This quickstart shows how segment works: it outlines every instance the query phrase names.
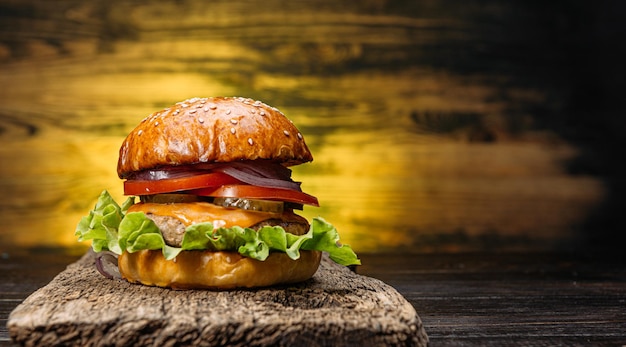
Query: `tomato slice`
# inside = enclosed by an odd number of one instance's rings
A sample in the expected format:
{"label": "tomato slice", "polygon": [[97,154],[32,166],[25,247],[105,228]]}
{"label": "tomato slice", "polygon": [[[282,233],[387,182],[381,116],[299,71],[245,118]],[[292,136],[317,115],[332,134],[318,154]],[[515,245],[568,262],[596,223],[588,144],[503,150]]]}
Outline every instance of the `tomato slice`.
{"label": "tomato slice", "polygon": [[216,188],[209,188],[195,189],[188,192],[188,193],[201,196],[224,197],[234,197],[267,200],[276,200],[300,204],[304,204],[319,207],[319,204],[317,198],[311,195],[298,191],[288,189],[263,187],[243,184],[229,184]]}
{"label": "tomato slice", "polygon": [[203,188],[210,188],[214,189],[223,185],[242,183],[240,181],[226,174],[219,172],[214,172],[203,174],[157,180],[126,180],[124,183],[124,195],[148,195],[181,191],[185,191]]}

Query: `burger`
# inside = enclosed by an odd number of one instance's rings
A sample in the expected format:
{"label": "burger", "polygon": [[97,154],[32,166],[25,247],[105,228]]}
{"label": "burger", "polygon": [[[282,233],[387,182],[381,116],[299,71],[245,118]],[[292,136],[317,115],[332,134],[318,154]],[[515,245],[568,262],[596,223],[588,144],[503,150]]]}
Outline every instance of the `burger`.
{"label": "burger", "polygon": [[290,167],[312,161],[312,156],[301,133],[289,119],[277,109],[261,102],[239,97],[212,97],[188,99],[150,115],[128,134],[120,147],[117,174],[123,181],[125,195],[129,196],[124,203],[118,204],[106,190],[102,192],[93,210],[79,221],[76,232],[79,241],[91,240],[96,256],[95,265],[104,276],[122,278],[132,283],[179,289],[205,288],[210,289],[250,288],[301,282],[311,278],[317,270],[323,251],[335,262],[346,266],[360,264],[359,259],[349,246],[340,244],[337,229],[320,217],[308,221],[294,212],[303,209],[303,205],[320,206],[315,197],[302,191],[300,182],[292,180]]}

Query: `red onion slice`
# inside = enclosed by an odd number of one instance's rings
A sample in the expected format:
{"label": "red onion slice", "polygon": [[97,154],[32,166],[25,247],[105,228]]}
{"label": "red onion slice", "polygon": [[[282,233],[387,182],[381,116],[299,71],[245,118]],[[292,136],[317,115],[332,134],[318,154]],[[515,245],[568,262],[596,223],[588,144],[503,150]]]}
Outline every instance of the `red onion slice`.
{"label": "red onion slice", "polygon": [[229,165],[242,170],[245,170],[256,173],[258,175],[263,177],[280,179],[287,180],[291,180],[291,176],[292,170],[278,163],[271,162],[267,161],[243,161],[241,162],[235,162],[229,163]]}
{"label": "red onion slice", "polygon": [[211,171],[216,172],[221,172],[233,177],[245,183],[258,186],[273,188],[280,188],[301,191],[300,182],[296,182],[291,179],[291,170],[283,165],[274,162],[258,160],[259,161],[245,161],[225,163],[200,163],[192,165],[187,165],[164,167],[152,170],[146,170],[134,173],[129,179],[136,180],[156,180],[178,178],[201,174]]}
{"label": "red onion slice", "polygon": [[122,277],[119,271],[118,264],[118,256],[110,251],[103,251],[96,254],[95,262],[95,266],[98,271],[105,277],[109,279],[121,279]]}
{"label": "red onion slice", "polygon": [[291,180],[286,180],[260,176],[256,174],[251,170],[247,170],[245,167],[241,168],[238,168],[234,166],[227,166],[218,168],[214,171],[219,171],[224,173],[247,184],[264,187],[273,188],[281,188],[299,191],[301,191],[300,184],[299,182],[295,182]]}
{"label": "red onion slice", "polygon": [[186,166],[173,166],[165,168],[153,169],[140,171],[132,174],[128,179],[137,180],[157,180],[177,178],[185,177],[194,175],[199,174],[206,173],[206,171],[185,165]]}

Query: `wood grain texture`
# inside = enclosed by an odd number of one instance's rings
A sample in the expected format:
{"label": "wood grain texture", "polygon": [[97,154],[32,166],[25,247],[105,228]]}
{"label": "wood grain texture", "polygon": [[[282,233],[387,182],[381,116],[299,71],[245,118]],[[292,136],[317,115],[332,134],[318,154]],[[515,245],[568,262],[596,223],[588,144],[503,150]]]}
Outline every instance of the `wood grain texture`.
{"label": "wood grain texture", "polygon": [[[360,254],[363,264],[357,270],[359,274],[379,279],[392,286],[416,308],[428,334],[430,346],[619,346],[626,345],[626,312],[623,308],[626,301],[626,268],[623,260],[580,255],[523,253],[507,254],[438,254],[414,255],[393,253],[395,254]],[[11,253],[0,258],[0,346],[13,347],[18,344],[11,342],[6,325],[9,313],[38,288],[45,285],[68,265],[80,257],[48,252],[37,252],[23,255]]]}
{"label": "wood grain texture", "polygon": [[374,255],[364,258],[364,265],[359,271],[384,281],[402,293],[418,310],[428,332],[431,346],[622,346],[626,344],[626,270],[623,259],[595,254],[566,254],[514,253],[510,254],[404,255]]}
{"label": "wood grain texture", "polygon": [[307,346],[377,345],[418,346],[427,344],[427,336],[415,309],[393,288],[376,279],[358,275],[326,259],[312,280],[296,286],[237,291],[178,291],[130,284],[124,281],[108,281],[97,273],[92,265],[94,258],[91,252],[70,266],[46,286],[37,291],[16,308],[9,317],[7,326],[13,341],[26,345],[100,345],[133,346],[154,345],[164,346],[183,345],[214,346],[220,345],[247,346]]}

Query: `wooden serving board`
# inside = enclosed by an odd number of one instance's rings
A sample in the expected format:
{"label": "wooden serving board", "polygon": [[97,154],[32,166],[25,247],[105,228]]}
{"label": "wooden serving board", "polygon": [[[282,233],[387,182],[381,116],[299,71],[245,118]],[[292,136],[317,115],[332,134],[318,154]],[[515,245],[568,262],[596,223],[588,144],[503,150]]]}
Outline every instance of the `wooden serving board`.
{"label": "wooden serving board", "polygon": [[429,341],[422,323],[413,306],[392,287],[378,280],[357,274],[323,257],[319,270],[310,281],[295,285],[253,290],[216,291],[197,290],[179,291],[132,284],[122,280],[109,280],[100,275],[93,266],[94,254],[90,251],[78,261],[56,276],[49,284],[33,293],[10,314],[7,326],[13,341],[25,345],[43,345],[172,346],[176,345],[219,346],[229,345],[238,346],[349,346],[424,346]]}

